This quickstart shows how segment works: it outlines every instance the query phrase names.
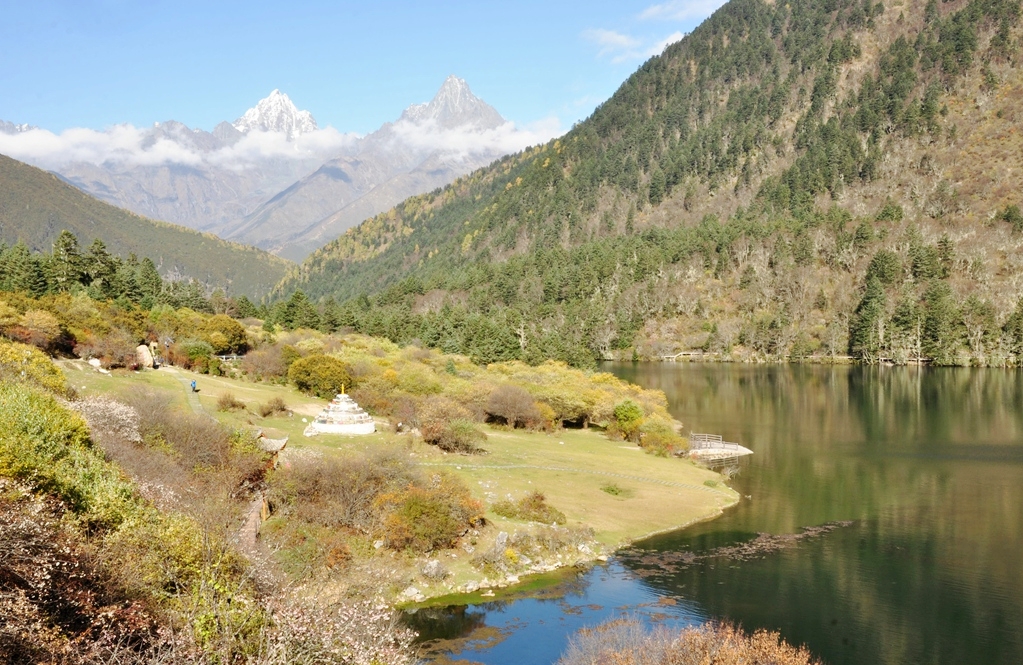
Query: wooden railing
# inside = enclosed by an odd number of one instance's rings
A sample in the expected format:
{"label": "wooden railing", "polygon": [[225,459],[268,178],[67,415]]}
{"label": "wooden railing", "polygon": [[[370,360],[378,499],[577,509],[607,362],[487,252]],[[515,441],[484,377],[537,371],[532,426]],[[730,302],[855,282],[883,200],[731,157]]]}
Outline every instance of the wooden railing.
{"label": "wooden railing", "polygon": [[718,435],[695,433],[690,433],[689,442],[689,446],[690,450],[704,450],[711,449],[740,450],[741,446],[736,443],[723,441],[722,437]]}

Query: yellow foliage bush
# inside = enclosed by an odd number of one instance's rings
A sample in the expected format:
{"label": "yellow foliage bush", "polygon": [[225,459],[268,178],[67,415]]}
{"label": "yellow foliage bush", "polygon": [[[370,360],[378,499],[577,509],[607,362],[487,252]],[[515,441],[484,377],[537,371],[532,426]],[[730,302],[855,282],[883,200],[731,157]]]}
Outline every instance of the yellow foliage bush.
{"label": "yellow foliage bush", "polygon": [[65,396],[69,393],[65,376],[49,357],[32,346],[0,339],[0,380],[11,380],[33,384],[45,390],[58,395]]}

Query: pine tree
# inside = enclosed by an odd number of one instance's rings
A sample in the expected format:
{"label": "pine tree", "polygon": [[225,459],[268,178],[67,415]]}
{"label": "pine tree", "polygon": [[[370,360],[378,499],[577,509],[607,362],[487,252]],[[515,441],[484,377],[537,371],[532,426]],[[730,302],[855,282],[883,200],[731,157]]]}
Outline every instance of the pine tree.
{"label": "pine tree", "polygon": [[303,291],[297,290],[286,303],[280,316],[275,322],[290,330],[301,328],[317,329],[320,324],[320,317],[314,306],[309,301]]}
{"label": "pine tree", "polygon": [[99,298],[113,298],[117,296],[114,278],[120,263],[118,259],[110,254],[103,242],[97,237],[90,246],[84,258],[84,268],[93,295]]}
{"label": "pine tree", "polygon": [[16,291],[22,291],[33,296],[43,295],[47,290],[47,282],[43,266],[38,256],[33,255],[24,243],[19,242],[5,253],[7,258],[5,269],[7,276],[7,288]]}
{"label": "pine tree", "polygon": [[850,349],[852,354],[865,360],[873,359],[878,355],[884,344],[884,323],[886,300],[884,289],[879,279],[875,276],[871,276],[867,283],[866,291],[853,316],[850,321]]}
{"label": "pine tree", "polygon": [[950,364],[956,357],[961,337],[961,324],[958,311],[953,300],[952,293],[947,283],[939,281],[933,281],[924,293],[924,314],[922,342],[923,350],[936,364]]}
{"label": "pine tree", "polygon": [[1018,363],[1023,362],[1023,297],[1017,301],[1016,307],[1005,323],[1002,330],[1004,338],[1008,344],[1010,352],[1015,355]]}
{"label": "pine tree", "polygon": [[341,325],[341,310],[337,303],[333,297],[328,297],[321,309],[320,324],[319,328],[321,332],[328,333],[333,333],[340,329]]}
{"label": "pine tree", "polygon": [[163,288],[163,281],[158,272],[154,263],[148,256],[141,260],[138,267],[137,282],[143,298],[147,297],[153,299],[157,298]]}
{"label": "pine tree", "polygon": [[77,237],[68,230],[63,230],[54,243],[49,264],[49,277],[53,290],[60,292],[67,292],[72,290],[74,286],[81,284],[84,275],[83,268],[83,259]]}
{"label": "pine tree", "polygon": [[247,296],[243,295],[236,299],[237,317],[241,319],[248,318],[259,318],[259,312],[257,309]]}

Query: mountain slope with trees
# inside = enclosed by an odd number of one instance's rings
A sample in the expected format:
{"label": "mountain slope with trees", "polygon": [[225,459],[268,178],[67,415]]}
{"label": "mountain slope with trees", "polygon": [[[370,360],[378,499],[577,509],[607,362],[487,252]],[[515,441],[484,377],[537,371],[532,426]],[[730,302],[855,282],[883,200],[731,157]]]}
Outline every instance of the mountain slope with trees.
{"label": "mountain slope with trees", "polygon": [[266,252],[177,226],[145,218],[94,199],[49,173],[0,154],[0,244],[24,243],[29,250],[49,252],[63,230],[70,231],[83,246],[99,238],[113,255],[133,255],[151,258],[161,275],[172,280],[195,279],[210,287],[218,287],[236,295],[263,296],[285,274],[290,263]]}
{"label": "mountain slope with trees", "polygon": [[401,341],[415,339],[484,360],[561,358],[582,365],[597,357],[666,357],[682,352],[705,352],[730,360],[855,356],[867,361],[1006,364],[1023,358],[1023,307],[1018,307],[1023,216],[1017,206],[1023,175],[1013,162],[1020,143],[1016,108],[1023,91],[1020,67],[1020,2],[1013,0],[870,2],[851,0],[773,2],[732,0],[687,37],[644,64],[606,103],[562,138],[508,157],[427,195],[413,197],[316,252],[276,289],[281,299],[300,289],[320,306],[321,326],[339,325]]}

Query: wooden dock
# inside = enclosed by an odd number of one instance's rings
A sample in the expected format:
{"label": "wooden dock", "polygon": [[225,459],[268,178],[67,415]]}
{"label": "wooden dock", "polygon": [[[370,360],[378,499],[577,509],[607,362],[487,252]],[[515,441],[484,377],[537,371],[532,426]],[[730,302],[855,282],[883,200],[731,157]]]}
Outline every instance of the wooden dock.
{"label": "wooden dock", "polygon": [[717,435],[697,433],[690,433],[689,442],[689,456],[711,465],[726,464],[737,462],[740,457],[753,454],[753,451],[736,443],[724,441],[721,436]]}

